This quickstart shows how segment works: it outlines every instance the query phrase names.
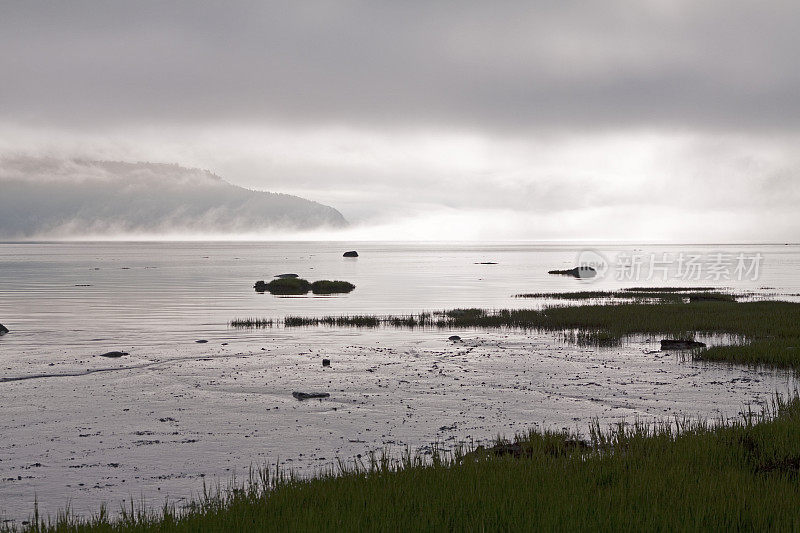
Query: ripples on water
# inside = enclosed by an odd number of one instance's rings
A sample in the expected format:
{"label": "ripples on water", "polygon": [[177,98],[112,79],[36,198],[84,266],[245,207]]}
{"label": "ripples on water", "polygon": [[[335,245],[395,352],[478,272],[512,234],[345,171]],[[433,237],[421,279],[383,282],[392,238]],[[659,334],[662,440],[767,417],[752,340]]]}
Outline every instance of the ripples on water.
{"label": "ripples on water", "polygon": [[[235,316],[268,316],[364,313],[404,313],[460,307],[504,308],[534,306],[537,302],[511,298],[516,293],[576,290],[609,290],[633,284],[616,281],[611,275],[597,283],[546,274],[549,269],[573,265],[581,247],[560,245],[369,244],[303,243],[120,243],[0,244],[0,317],[16,331],[14,337],[4,341],[4,352],[22,344],[32,347],[80,344],[103,338],[141,343],[179,339],[224,327]],[[800,249],[796,246],[726,247],[732,252],[761,252],[765,255],[760,280],[717,284],[738,290],[788,294],[800,294]],[[356,292],[343,297],[278,298],[253,292],[253,282],[291,271],[309,279],[343,279],[357,284]],[[609,256],[619,251],[640,249],[659,254],[685,248],[639,245],[598,248]],[[342,258],[342,250],[356,247],[362,254],[358,259]],[[688,250],[712,252],[722,246],[684,247]],[[497,265],[474,264],[493,260]],[[715,284],[702,279],[698,285]],[[642,280],[652,286],[659,282]]]}

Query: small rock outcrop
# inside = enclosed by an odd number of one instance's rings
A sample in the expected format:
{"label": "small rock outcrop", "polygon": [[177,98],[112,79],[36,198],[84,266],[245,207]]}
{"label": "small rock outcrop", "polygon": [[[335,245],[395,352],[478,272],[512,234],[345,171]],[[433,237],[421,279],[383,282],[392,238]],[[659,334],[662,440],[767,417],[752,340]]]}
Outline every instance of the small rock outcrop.
{"label": "small rock outcrop", "polygon": [[204,343],[208,343],[208,340],[204,339],[199,339],[195,341],[195,343],[204,344]]}
{"label": "small rock outcrop", "polygon": [[349,293],[355,289],[355,285],[345,281],[333,280],[335,281],[327,280],[320,280],[312,283],[310,287],[312,292],[315,294],[338,294]]}
{"label": "small rock outcrop", "polygon": [[100,355],[101,357],[112,358],[118,358],[120,357],[129,355],[129,353],[128,352],[120,351],[112,351],[101,354]]}
{"label": "small rock outcrop", "polygon": [[322,361],[322,366],[325,367],[329,367],[331,363],[330,359],[324,358]]}
{"label": "small rock outcrop", "polygon": [[448,340],[453,341],[460,341],[461,339],[461,337],[457,335],[453,335],[449,337]]}
{"label": "small rock outcrop", "polygon": [[360,255],[356,252],[358,251],[348,251],[343,254],[343,257],[357,257]]}
{"label": "small rock outcrop", "polygon": [[322,295],[341,294],[348,293],[355,289],[355,285],[346,281],[334,280],[321,280],[311,283],[304,279],[296,277],[287,277],[285,274],[283,278],[278,276],[268,283],[262,280],[258,281],[254,284],[255,291],[260,293],[269,292],[275,295],[303,295],[311,291],[315,294]]}
{"label": "small rock outcrop", "polygon": [[661,349],[686,349],[699,348],[706,347],[706,344],[702,342],[692,340],[680,339],[662,339],[661,342]]}
{"label": "small rock outcrop", "polygon": [[327,398],[331,395],[328,393],[314,393],[298,392],[296,391],[292,393],[293,397],[299,400],[314,399],[318,399]]}
{"label": "small rock outcrop", "polygon": [[275,279],[267,283],[262,280],[255,283],[254,288],[257,292],[269,292],[276,295],[300,295],[308,293],[311,288],[311,284],[307,280],[300,278],[291,278],[281,278]]}
{"label": "small rock outcrop", "polygon": [[4,335],[8,333],[9,333],[9,331],[4,325],[0,324],[0,335]]}
{"label": "small rock outcrop", "polygon": [[594,268],[587,266],[579,266],[571,269],[561,270],[552,270],[548,272],[549,274],[560,275],[565,275],[572,276],[576,278],[592,278],[596,276],[597,272]]}

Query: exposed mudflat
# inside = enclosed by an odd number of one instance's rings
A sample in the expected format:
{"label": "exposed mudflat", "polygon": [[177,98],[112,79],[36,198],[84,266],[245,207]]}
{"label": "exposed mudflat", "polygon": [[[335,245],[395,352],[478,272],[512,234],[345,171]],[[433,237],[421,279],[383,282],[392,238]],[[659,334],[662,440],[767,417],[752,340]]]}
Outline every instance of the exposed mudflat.
{"label": "exposed mudflat", "polygon": [[[335,458],[347,459],[386,447],[399,454],[407,447],[424,452],[435,440],[447,448],[463,441],[480,441],[537,427],[578,429],[585,433],[593,417],[606,423],[679,414],[712,418],[737,415],[746,404],[757,404],[795,385],[786,373],[686,361],[675,352],[657,352],[658,342],[637,341],[620,348],[587,348],[559,342],[557,335],[512,332],[319,329],[221,330],[204,345],[189,339],[179,346],[120,346],[131,354],[111,361],[87,347],[31,358],[32,363],[5,369],[0,384],[4,415],[0,421],[0,513],[7,519],[26,520],[37,497],[42,511],[53,515],[68,504],[76,513],[92,513],[105,501],[112,512],[133,498],[158,506],[166,498],[179,503],[201,491],[203,483],[226,483],[233,475],[246,476],[249,467],[277,463],[306,474],[335,464]],[[292,392],[330,392],[329,398],[297,401]],[[449,342],[450,334],[459,334],[463,341]],[[323,357],[331,360],[330,367],[322,367]]]}

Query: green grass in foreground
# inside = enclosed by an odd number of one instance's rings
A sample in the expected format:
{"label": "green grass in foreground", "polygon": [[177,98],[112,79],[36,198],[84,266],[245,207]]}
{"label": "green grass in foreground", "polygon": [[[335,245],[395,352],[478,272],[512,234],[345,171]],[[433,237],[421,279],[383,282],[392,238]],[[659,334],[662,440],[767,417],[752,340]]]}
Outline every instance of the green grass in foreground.
{"label": "green grass in foreground", "polygon": [[588,445],[580,444],[580,436],[564,432],[533,432],[489,449],[466,454],[434,455],[433,460],[410,456],[394,461],[384,457],[305,480],[263,473],[234,488],[207,495],[182,512],[167,505],[160,513],[130,510],[118,521],[110,524],[105,514],[87,522],[62,516],[52,525],[38,523],[25,530],[33,532],[74,532],[319,531],[456,531],[557,530],[561,531],[674,530],[797,530],[800,526],[800,400],[796,397],[789,402],[776,401],[771,409],[714,426],[703,422],[677,421],[648,424],[618,425],[603,431],[596,423],[590,428]]}
{"label": "green grass in foreground", "polygon": [[[692,338],[697,334],[726,334],[740,338],[742,342],[726,346],[715,346],[692,352],[693,357],[707,360],[779,367],[800,370],[800,304],[775,301],[741,302],[722,300],[718,301],[672,302],[657,304],[636,302],[606,305],[554,306],[538,310],[526,309],[508,310],[458,309],[444,312],[397,316],[393,315],[380,316],[374,315],[313,317],[287,316],[283,324],[288,327],[325,325],[343,327],[424,327],[448,329],[467,328],[516,328],[543,331],[560,331],[565,333],[565,338],[582,344],[610,346],[621,343],[625,336],[639,334],[677,338]],[[235,327],[271,327],[272,322],[260,324],[257,319],[239,319],[230,323]]]}

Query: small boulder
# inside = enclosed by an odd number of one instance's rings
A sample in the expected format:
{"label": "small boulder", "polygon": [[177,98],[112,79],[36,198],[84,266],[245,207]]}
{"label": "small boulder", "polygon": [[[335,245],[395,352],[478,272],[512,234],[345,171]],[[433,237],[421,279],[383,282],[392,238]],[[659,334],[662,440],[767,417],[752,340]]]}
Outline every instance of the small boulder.
{"label": "small boulder", "polygon": [[662,339],[661,342],[661,350],[670,349],[689,349],[706,347],[706,344],[698,341],[683,339]]}
{"label": "small boulder", "polygon": [[129,353],[128,352],[120,351],[112,351],[101,354],[100,355],[101,357],[112,358],[118,358],[120,357],[129,355]]}
{"label": "small boulder", "polygon": [[449,337],[448,340],[453,341],[460,341],[462,340],[460,336],[456,335],[453,335]]}
{"label": "small boulder", "polygon": [[360,255],[356,252],[358,251],[348,251],[343,254],[343,257],[357,257]]}
{"label": "small boulder", "polygon": [[322,366],[325,367],[329,367],[331,363],[330,359],[324,358],[322,361]]}
{"label": "small boulder", "polygon": [[258,292],[265,292],[267,289],[267,284],[262,280],[258,281],[254,284],[254,289]]}
{"label": "small boulder", "polygon": [[4,335],[8,333],[9,333],[9,331],[6,327],[1,324],[0,325],[0,335]]}
{"label": "small boulder", "polygon": [[589,266],[579,266],[571,269],[561,270],[554,270],[548,271],[548,274],[562,275],[566,275],[571,276],[577,278],[592,278],[597,275],[597,271],[593,268]]}
{"label": "small boulder", "polygon": [[284,274],[280,274],[273,276],[276,278],[283,279],[294,278],[298,278],[299,276],[298,274],[292,273],[288,273]]}
{"label": "small boulder", "polygon": [[298,392],[296,391],[292,393],[293,397],[297,399],[297,400],[316,399],[328,398],[331,395],[328,393],[314,393]]}
{"label": "small boulder", "polygon": [[201,344],[208,343],[208,340],[203,339],[199,339],[194,342]]}

